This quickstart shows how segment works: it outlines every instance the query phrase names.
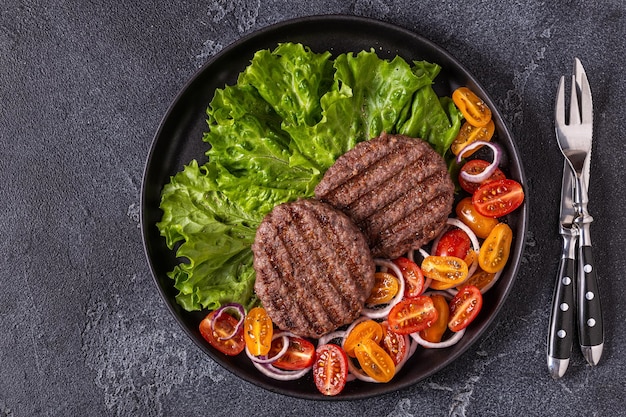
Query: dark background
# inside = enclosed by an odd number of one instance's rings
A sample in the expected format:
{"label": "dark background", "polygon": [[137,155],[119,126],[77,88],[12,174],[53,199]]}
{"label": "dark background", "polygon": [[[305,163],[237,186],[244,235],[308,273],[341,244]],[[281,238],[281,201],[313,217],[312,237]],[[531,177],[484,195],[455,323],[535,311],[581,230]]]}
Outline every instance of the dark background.
{"label": "dark background", "polygon": [[[624,313],[624,181],[624,70],[626,51],[626,5],[622,0],[497,2],[489,1],[307,1],[213,0],[205,2],[116,1],[2,1],[0,8],[0,416],[67,415],[249,415],[398,416],[619,415],[624,405],[626,377]],[[498,106],[516,140],[526,172],[530,217],[525,254],[514,288],[496,320],[478,342],[449,367],[410,388],[359,402],[315,402],[276,395],[239,379],[212,361],[186,336],[161,299],[146,263],[139,224],[140,194],[144,166],[159,122],[180,90],[208,59],[242,36],[286,19],[330,12],[377,18],[418,33],[452,53],[480,82]],[[549,311],[561,242],[556,230],[562,158],[554,138],[553,105],[559,76],[571,71],[574,56],[580,57],[587,71],[594,97],[594,136],[589,209],[594,218],[592,235],[604,309],[606,336],[604,357],[597,367],[589,367],[575,348],[568,372],[560,381],[551,380],[545,365],[545,348]]]}

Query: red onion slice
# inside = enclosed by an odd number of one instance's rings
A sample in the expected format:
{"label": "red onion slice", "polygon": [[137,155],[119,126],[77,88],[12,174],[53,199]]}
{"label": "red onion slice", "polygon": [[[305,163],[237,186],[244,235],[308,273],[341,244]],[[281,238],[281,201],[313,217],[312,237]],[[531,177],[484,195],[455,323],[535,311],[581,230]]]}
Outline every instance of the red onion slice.
{"label": "red onion slice", "polygon": [[211,322],[211,327],[212,331],[216,331],[214,325],[217,320],[222,314],[228,310],[234,310],[239,316],[238,322],[233,331],[230,335],[223,337],[218,338],[220,341],[224,341],[232,339],[243,325],[244,320],[245,316],[245,311],[244,307],[240,304],[236,303],[229,303],[219,308],[216,313]]}
{"label": "red onion slice", "polygon": [[476,183],[480,183],[486,180],[494,173],[500,162],[501,156],[501,150],[499,146],[494,143],[486,141],[475,141],[464,148],[457,156],[456,162],[460,164],[462,161],[463,154],[467,151],[483,146],[489,147],[493,153],[493,160],[490,165],[485,168],[480,174],[470,174],[464,171],[461,171],[460,176],[467,181]]}

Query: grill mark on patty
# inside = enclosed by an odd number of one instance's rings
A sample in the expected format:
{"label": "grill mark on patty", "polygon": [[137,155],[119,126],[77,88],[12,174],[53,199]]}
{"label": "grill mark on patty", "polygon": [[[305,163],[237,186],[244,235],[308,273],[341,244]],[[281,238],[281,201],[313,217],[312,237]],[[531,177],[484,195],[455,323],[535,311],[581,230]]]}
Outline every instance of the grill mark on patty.
{"label": "grill mark on patty", "polygon": [[280,328],[291,331],[304,337],[318,337],[352,321],[357,318],[374,283],[375,266],[365,237],[347,215],[327,204],[313,199],[304,199],[289,203],[281,204],[265,217],[259,226],[252,248],[254,255],[254,266],[257,276],[255,291],[274,322]]}
{"label": "grill mark on patty", "polygon": [[[326,330],[321,324],[332,320],[332,316],[322,307],[323,304],[320,299],[324,295],[319,293],[318,288],[312,287],[316,274],[315,263],[309,261],[308,241],[296,231],[295,224],[299,221],[292,216],[291,206],[286,205],[280,205],[277,213],[286,221],[281,222],[282,228],[279,232],[277,238],[281,240],[285,246],[291,260],[297,261],[297,266],[290,271],[289,278],[292,279],[298,295],[297,299],[301,300],[299,309],[312,325],[312,329],[317,333],[323,334]],[[313,302],[304,303],[301,301],[307,299],[315,298]]]}
{"label": "grill mark on patty", "polygon": [[[387,183],[397,177],[398,171],[406,170],[407,168],[417,164],[424,159],[424,152],[419,153],[413,152],[406,154],[397,149],[382,149],[383,153],[372,150],[364,155],[375,154],[380,157],[370,165],[359,164],[358,168],[352,166],[352,171],[353,175],[348,179],[342,182],[335,178],[330,190],[323,193],[316,190],[317,195],[324,201],[331,201],[333,205],[338,208],[346,208],[350,211],[350,207],[353,203],[372,191],[386,186]],[[342,161],[341,166],[350,167],[347,161]],[[397,168],[390,171],[389,166]]]}
{"label": "grill mark on patty", "polygon": [[[352,284],[352,271],[347,270],[334,248],[329,245],[331,233],[324,232],[325,228],[323,227],[324,217],[321,213],[310,210],[299,210],[297,206],[293,209],[299,212],[305,222],[303,223],[311,226],[309,231],[312,235],[309,241],[310,247],[310,252],[315,259],[317,265],[325,270],[319,272],[319,277],[325,279],[319,279],[327,291],[326,293],[333,296],[329,303],[324,303],[332,310],[332,315],[336,320],[332,322],[337,326],[344,324],[340,319],[342,315],[342,310],[352,312],[360,308],[351,295],[356,295],[357,290],[355,285],[349,285],[355,291],[347,291],[341,286],[342,282],[337,280],[333,279],[333,275],[338,274],[346,278],[345,284]],[[338,300],[343,309],[338,309],[339,305],[334,304]]]}
{"label": "grill mark on patty", "polygon": [[393,137],[389,136],[389,141],[383,145],[378,142],[369,141],[363,142],[341,157],[336,163],[326,171],[333,179],[332,183],[329,181],[318,184],[315,190],[315,195],[321,195],[336,194],[336,188],[358,176],[364,171],[368,170],[372,166],[380,163],[388,154],[394,154],[401,157],[400,151],[402,144],[401,137]]}
{"label": "grill mark on patty", "polygon": [[[380,238],[373,244],[371,249],[374,256],[387,248],[392,247],[401,248],[389,254],[389,257],[394,258],[401,255],[411,248],[406,242],[426,241],[425,242],[432,240],[436,235],[440,231],[445,227],[445,220],[447,217],[447,212],[442,211],[440,207],[447,207],[449,198],[448,194],[437,194],[429,203],[422,207],[417,208],[394,224],[390,225],[380,234]],[[416,231],[416,233],[406,233],[407,229]],[[418,247],[412,247],[414,250]]]}
{"label": "grill mark on patty", "polygon": [[442,229],[451,210],[454,198],[454,187],[443,158],[432,149],[426,141],[399,135],[388,135],[384,133],[379,137],[360,143],[347,153],[341,156],[325,174],[315,190],[316,197],[340,209],[350,216],[357,225],[365,234],[373,257],[396,257],[411,249],[418,248],[432,239],[435,231]]}
{"label": "grill mark on patty", "polygon": [[439,172],[434,173],[421,182],[405,191],[402,195],[398,196],[384,206],[375,211],[367,218],[367,234],[373,236],[379,235],[385,228],[398,222],[405,217],[428,204],[438,196],[450,191],[446,184],[444,176],[448,175],[447,172]]}
{"label": "grill mark on patty", "polygon": [[[331,285],[328,278],[328,270],[323,270],[323,263],[315,249],[315,235],[312,230],[320,223],[316,218],[304,220],[305,212],[297,205],[289,205],[284,211],[291,224],[288,234],[296,244],[292,245],[294,252],[292,256],[296,259],[307,260],[301,263],[298,276],[305,279],[300,282],[311,299],[309,305],[313,311],[324,317],[324,322],[331,322],[334,328],[340,324],[341,310],[337,308],[336,300],[337,292]],[[306,223],[307,220],[314,224]]]}
{"label": "grill mark on patty", "polygon": [[[265,256],[255,256],[254,264],[259,284],[263,283],[265,285],[255,285],[256,294],[263,300],[264,305],[268,311],[273,311],[273,319],[276,323],[289,328],[299,328],[303,327],[314,328],[316,325],[302,309],[303,305],[295,301],[304,296],[301,289],[293,280],[294,268],[291,257],[282,239],[279,239],[279,231],[273,223],[267,222],[260,225],[258,235],[263,237],[255,242],[255,252],[260,253]],[[281,284],[279,285],[268,285],[267,281]],[[297,311],[301,314],[293,314]],[[292,296],[297,293],[297,297]]]}
{"label": "grill mark on patty", "polygon": [[341,293],[354,296],[349,299],[351,306],[350,310],[358,315],[365,300],[369,295],[373,286],[375,267],[369,249],[361,237],[360,231],[356,227],[347,217],[339,217],[335,216],[330,219],[324,219],[324,214],[314,205],[310,207],[316,214],[322,223],[329,225],[332,231],[325,227],[319,229],[325,234],[319,242],[326,242],[326,245],[320,245],[322,253],[327,253],[334,262],[326,264],[339,271],[341,275],[347,278],[340,280],[333,284]]}
{"label": "grill mark on patty", "polygon": [[374,215],[377,211],[382,210],[389,204],[394,204],[412,189],[426,181],[434,180],[433,174],[440,171],[440,166],[427,158],[421,157],[412,164],[406,166],[399,170],[393,172],[392,177],[385,183],[378,187],[372,187],[366,195],[352,202],[347,209],[351,217],[358,223]]}

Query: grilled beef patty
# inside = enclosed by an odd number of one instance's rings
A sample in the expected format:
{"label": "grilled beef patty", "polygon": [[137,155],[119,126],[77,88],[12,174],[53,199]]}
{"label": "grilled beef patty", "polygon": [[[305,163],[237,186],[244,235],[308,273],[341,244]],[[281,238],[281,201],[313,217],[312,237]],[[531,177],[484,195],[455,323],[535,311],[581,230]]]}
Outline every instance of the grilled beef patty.
{"label": "grilled beef patty", "polygon": [[454,187],[444,160],[425,141],[400,135],[389,135],[384,133],[379,137],[359,143],[351,150],[337,159],[336,163],[329,168],[315,190],[317,199],[328,203],[346,213],[365,234],[373,257],[397,258],[411,249],[417,249],[434,238],[443,228],[453,205]]}
{"label": "grilled beef patty", "polygon": [[347,215],[325,203],[312,199],[303,199],[279,205],[264,218],[257,230],[255,240],[252,246],[256,274],[255,291],[272,320],[279,328],[290,331],[301,336],[317,338],[345,324],[353,322],[359,315],[373,287],[375,266],[365,238]]}

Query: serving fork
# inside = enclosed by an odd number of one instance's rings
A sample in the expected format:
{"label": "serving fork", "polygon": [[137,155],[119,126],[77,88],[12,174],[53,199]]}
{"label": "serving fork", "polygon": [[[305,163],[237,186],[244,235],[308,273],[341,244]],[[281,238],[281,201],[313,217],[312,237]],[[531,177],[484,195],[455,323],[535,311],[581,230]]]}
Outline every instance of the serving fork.
{"label": "serving fork", "polygon": [[[591,245],[590,224],[594,218],[587,212],[588,196],[589,171],[591,156],[593,121],[592,96],[587,76],[580,60],[575,58],[569,107],[569,120],[566,121],[565,86],[565,77],[561,77],[557,93],[555,109],[555,128],[558,144],[565,158],[562,187],[560,231],[564,238],[564,248],[553,305],[548,344],[548,366],[553,377],[557,378],[563,375],[569,361],[568,342],[573,329],[568,311],[571,306],[564,299],[575,288],[576,293],[578,338],[582,354],[590,365],[596,365],[600,359],[604,343],[602,318],[596,271],[594,265]],[[565,285],[576,274],[576,281],[569,288]],[[575,235],[577,239],[577,249],[573,250],[572,239]],[[577,257],[577,262],[569,262],[572,256]]]}

